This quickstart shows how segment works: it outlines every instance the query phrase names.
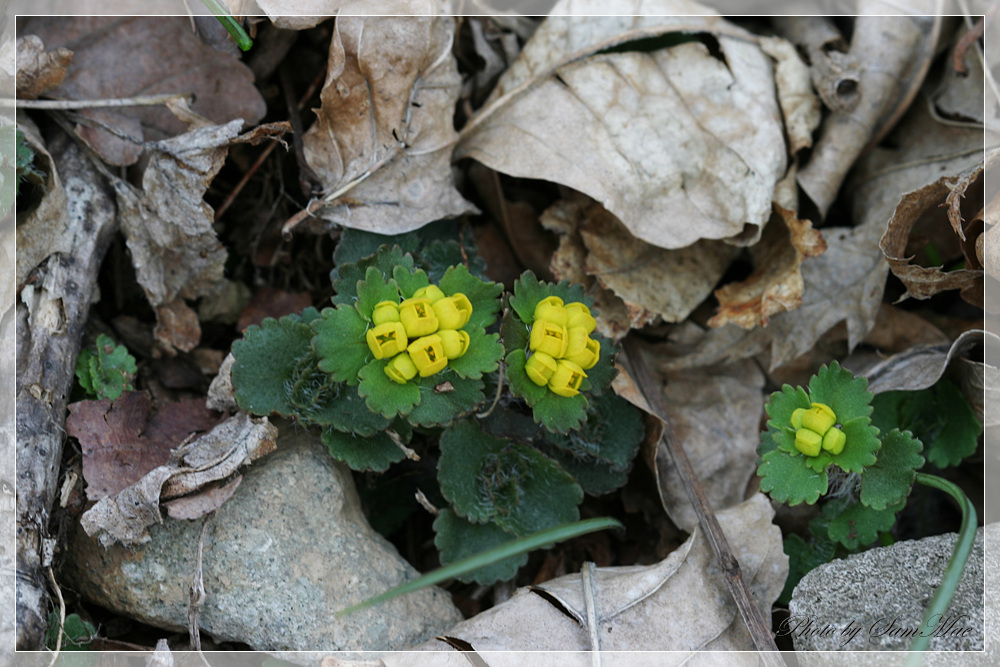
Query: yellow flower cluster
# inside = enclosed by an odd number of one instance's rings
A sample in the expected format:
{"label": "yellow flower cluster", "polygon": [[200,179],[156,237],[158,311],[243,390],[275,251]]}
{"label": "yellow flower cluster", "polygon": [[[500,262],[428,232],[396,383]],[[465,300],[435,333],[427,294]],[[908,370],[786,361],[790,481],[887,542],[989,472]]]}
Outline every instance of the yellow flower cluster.
{"label": "yellow flower cluster", "polygon": [[566,304],[559,297],[551,296],[544,299],[536,306],[528,345],[532,353],[524,367],[528,377],[538,386],[545,386],[558,395],[568,397],[577,395],[583,379],[587,377],[585,371],[593,367],[599,359],[600,347],[598,342],[589,336],[596,326],[596,321],[585,304],[577,302]]}
{"label": "yellow flower cluster", "polygon": [[448,360],[461,357],[468,349],[470,338],[468,332],[458,330],[467,323],[472,313],[472,306],[467,296],[459,292],[448,298],[435,284],[416,290],[413,297],[400,302],[383,301],[376,304],[372,317],[374,326],[366,332],[367,345],[376,359],[391,359],[384,369],[387,376],[395,382],[403,384],[417,376],[426,377],[440,372],[447,366]]}
{"label": "yellow flower cluster", "polygon": [[822,449],[836,455],[842,452],[846,442],[846,434],[840,429],[835,427],[836,417],[831,408],[825,404],[813,402],[810,409],[799,408],[794,411],[791,417],[791,426],[796,429],[795,444],[796,449],[804,455],[814,457],[818,455]]}

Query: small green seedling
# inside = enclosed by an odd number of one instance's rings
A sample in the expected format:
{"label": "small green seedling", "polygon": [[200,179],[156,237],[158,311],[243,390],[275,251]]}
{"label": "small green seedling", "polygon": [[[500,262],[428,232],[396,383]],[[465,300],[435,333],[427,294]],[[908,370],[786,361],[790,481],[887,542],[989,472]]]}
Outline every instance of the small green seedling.
{"label": "small green seedling", "polygon": [[[953,595],[975,536],[977,521],[972,503],[957,486],[939,477],[918,471],[925,465],[924,453],[937,466],[954,465],[974,451],[982,428],[956,388],[946,382],[923,392],[890,392],[875,398],[867,389],[867,379],[857,377],[834,361],[811,378],[808,388],[786,386],[772,394],[765,409],[770,418],[758,449],[760,488],[776,500],[794,505],[825,499],[821,515],[810,523],[810,541],[792,535],[785,542],[786,553],[795,561],[782,598],[787,601],[795,584],[808,570],[833,558],[838,547],[853,553],[888,535],[915,482],[949,492],[964,512],[959,538],[942,582],[927,610],[925,620],[944,612]],[[912,650],[925,650],[930,636],[914,638]]]}
{"label": "small green seedling", "polygon": [[125,346],[116,344],[110,337],[103,334],[98,336],[95,350],[84,349],[79,353],[75,374],[82,388],[91,396],[101,399],[116,400],[123,392],[134,390],[131,381],[137,371],[135,358],[131,356]]}
{"label": "small green seedling", "polygon": [[[96,636],[96,630],[92,624],[84,620],[77,614],[70,614],[65,617],[65,621],[60,627],[60,619],[58,611],[54,611],[50,614],[48,626],[45,637],[45,645],[50,650],[55,650],[58,642],[61,651],[88,651],[90,644]],[[59,643],[60,631],[63,637]]]}

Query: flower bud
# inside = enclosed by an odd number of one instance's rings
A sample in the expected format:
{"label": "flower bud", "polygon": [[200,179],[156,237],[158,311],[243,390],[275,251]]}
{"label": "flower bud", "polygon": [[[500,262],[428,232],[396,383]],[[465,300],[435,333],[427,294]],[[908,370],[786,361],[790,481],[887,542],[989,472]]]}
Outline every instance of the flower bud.
{"label": "flower bud", "polygon": [[584,370],[588,370],[597,364],[600,354],[600,346],[599,342],[586,336],[585,341],[585,346],[582,351],[574,354],[567,353],[564,357],[565,360],[573,362],[580,366]]}
{"label": "flower bud", "polygon": [[810,430],[822,436],[836,423],[836,416],[830,407],[821,403],[812,403],[812,407],[802,414],[802,427]]}
{"label": "flower bud", "polygon": [[413,342],[406,348],[421,377],[427,377],[443,370],[447,364],[447,358],[444,353],[441,338],[436,333],[419,338]]}
{"label": "flower bud", "polygon": [[592,333],[596,326],[596,320],[591,314],[589,308],[581,302],[574,302],[564,306],[568,316],[567,327],[575,327],[580,326],[584,328],[587,334]]}
{"label": "flower bud", "polygon": [[557,362],[550,356],[542,352],[535,352],[527,360],[525,367],[525,371],[531,381],[540,386],[546,386],[549,380],[557,370]]}
{"label": "flower bud", "polygon": [[464,355],[468,348],[470,341],[470,337],[467,332],[448,329],[440,329],[437,333],[442,342],[442,349],[444,354],[447,359],[456,359]]}
{"label": "flower bud", "polygon": [[402,352],[407,347],[407,335],[402,324],[398,322],[386,322],[368,330],[365,335],[369,348],[376,359],[389,358]]}
{"label": "flower bud", "polygon": [[400,320],[408,337],[416,338],[434,333],[439,327],[439,322],[428,298],[412,298],[403,301],[399,307]]}
{"label": "flower bud", "polygon": [[532,326],[529,342],[529,348],[536,352],[543,352],[556,359],[563,357],[568,343],[566,330],[563,326],[543,320],[536,320]]}
{"label": "flower bud", "polygon": [[539,302],[535,307],[533,321],[545,320],[563,326],[567,326],[568,316],[565,308],[563,308],[563,300],[556,296],[549,296]]}
{"label": "flower bud", "polygon": [[405,383],[417,375],[418,370],[408,353],[401,353],[392,358],[389,363],[385,366],[384,371],[389,378],[394,381],[401,384]]}
{"label": "flower bud", "polygon": [[435,285],[429,285],[416,290],[413,295],[413,298],[425,298],[432,304],[445,297],[445,295],[439,287]]}
{"label": "flower bud", "polygon": [[806,428],[801,428],[797,430],[795,440],[795,446],[798,451],[807,456],[814,457],[819,454],[822,442],[822,436]]}
{"label": "flower bud", "polygon": [[798,408],[793,411],[790,421],[792,427],[797,430],[797,429],[802,428],[802,424],[803,416],[807,410],[804,408]]}
{"label": "flower bud", "polygon": [[823,437],[822,442],[822,448],[833,455],[837,455],[842,452],[846,443],[846,435],[841,429],[833,427],[829,429]]}
{"label": "flower bud", "polygon": [[579,388],[586,375],[581,367],[573,362],[560,359],[556,362],[557,367],[555,372],[549,380],[548,385],[549,389],[558,395],[566,397],[571,397],[576,396],[579,392]]}
{"label": "flower bud", "polygon": [[392,301],[381,301],[375,305],[372,316],[372,320],[376,326],[389,322],[400,322],[399,309],[399,304]]}
{"label": "flower bud", "polygon": [[455,295],[437,300],[431,305],[438,320],[441,329],[457,329],[467,324],[472,312],[472,307],[467,297],[461,293],[456,293]]}

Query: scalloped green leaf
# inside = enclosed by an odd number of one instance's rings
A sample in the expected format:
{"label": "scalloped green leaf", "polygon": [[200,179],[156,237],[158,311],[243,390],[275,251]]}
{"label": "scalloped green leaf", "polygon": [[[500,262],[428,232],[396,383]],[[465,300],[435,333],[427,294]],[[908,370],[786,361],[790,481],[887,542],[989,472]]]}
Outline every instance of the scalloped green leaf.
{"label": "scalloped green leaf", "polygon": [[499,341],[498,334],[487,334],[482,327],[467,325],[462,329],[469,334],[469,346],[465,354],[458,358],[448,360],[448,367],[461,377],[465,378],[480,379],[483,374],[495,371],[504,355],[504,347]]}
{"label": "scalloped green leaf", "polygon": [[441,454],[438,464],[439,478],[442,493],[452,505],[456,513],[474,523],[495,523],[504,530],[520,536],[572,521],[576,521],[579,515],[577,506],[583,499],[583,490],[560,466],[536,449],[491,436],[483,432],[477,422],[464,420],[454,424],[445,431],[440,440]]}
{"label": "scalloped green leaf", "polygon": [[358,394],[357,389],[338,382],[335,396],[321,404],[309,416],[312,421],[321,426],[329,426],[339,431],[353,433],[360,436],[371,436],[388,428],[390,422],[381,415],[368,409],[365,399]]}
{"label": "scalloped green leaf", "polygon": [[[366,268],[365,278],[357,286],[358,301],[356,308],[365,319],[370,321],[375,305],[382,301],[391,301],[395,303],[400,303],[399,288],[395,280],[391,278],[387,280],[380,270],[373,266]],[[402,269],[401,274],[406,272]],[[394,267],[400,270],[401,267]]]}
{"label": "scalloped green leaf", "polygon": [[369,470],[377,472],[385,471],[391,464],[402,460],[405,456],[404,451],[385,433],[379,433],[370,437],[364,437],[338,431],[331,428],[325,428],[321,436],[321,440],[327,447],[332,457],[347,464],[352,470],[363,471]]}
{"label": "scalloped green leaf", "polygon": [[372,255],[361,260],[357,264],[349,263],[337,267],[331,274],[331,278],[336,295],[331,300],[336,305],[353,305],[356,301],[358,296],[357,291],[358,282],[366,279],[367,268],[372,267],[377,268],[387,282],[393,276],[393,272],[396,266],[402,266],[411,271],[414,267],[414,260],[410,254],[404,254],[403,250],[397,245],[391,247],[383,245]]}
{"label": "scalloped green leaf", "polygon": [[508,386],[514,395],[524,399],[531,408],[535,405],[548,393],[552,393],[546,387],[535,384],[525,373],[526,355],[524,349],[515,349],[506,356]]}
{"label": "scalloped green leaf", "polygon": [[428,286],[430,282],[427,275],[423,269],[419,269],[411,270],[402,266],[396,266],[393,271],[393,277],[404,299],[411,298],[418,289]]}
{"label": "scalloped green leaf", "polygon": [[869,417],[872,412],[871,402],[874,395],[867,390],[868,382],[864,377],[856,377],[849,371],[841,367],[837,361],[833,361],[828,367],[824,365],[811,379],[809,385],[809,395],[812,401],[827,404],[837,416],[837,423],[843,424],[859,417]]}
{"label": "scalloped green leaf", "polygon": [[524,398],[533,411],[534,420],[552,432],[565,433],[580,426],[586,420],[589,401],[583,393],[569,398],[557,395],[545,387],[537,385],[528,378],[525,371],[526,356],[523,350],[513,350],[506,358],[507,367],[508,385],[514,395]]}
{"label": "scalloped green leaf", "polygon": [[539,281],[532,271],[526,271],[514,284],[514,292],[509,301],[511,307],[525,324],[533,323],[535,308],[540,301],[549,296],[559,296],[565,303],[578,302],[584,303],[588,308],[593,308],[593,300],[589,297],[585,296],[582,285],[573,284],[566,280],[554,285],[549,283]]}
{"label": "scalloped green leaf", "polygon": [[369,410],[380,414],[387,419],[392,419],[398,415],[407,416],[421,400],[421,390],[416,382],[398,383],[392,380],[385,374],[384,370],[389,360],[384,359],[371,361],[362,367],[358,374],[359,379],[358,392],[364,399]]}
{"label": "scalloped green leaf", "polygon": [[466,379],[445,371],[426,378],[420,378],[416,384],[419,388],[420,401],[405,418],[415,426],[430,427],[441,426],[449,424],[459,417],[467,415],[484,402],[483,381],[476,379]]}
{"label": "scalloped green leaf", "polygon": [[830,519],[828,529],[830,539],[853,551],[873,543],[878,539],[879,533],[891,530],[896,521],[896,515],[905,505],[905,501],[877,511],[860,503],[853,503],[842,509],[840,503],[831,503],[824,507],[823,514]]}
{"label": "scalloped green leaf", "polygon": [[[765,406],[765,410],[769,417],[767,426],[778,432],[787,432],[791,427],[791,416],[795,410],[801,408],[807,409],[812,406],[809,396],[802,387],[793,387],[785,383],[780,390],[771,394]],[[779,447],[783,444],[777,440]]]}
{"label": "scalloped green leaf", "polygon": [[508,307],[501,322],[500,332],[502,341],[508,353],[518,349],[524,351],[528,349],[530,340],[530,333],[527,325],[518,318],[512,309]]}
{"label": "scalloped green leaf", "polygon": [[344,228],[341,232],[333,256],[334,264],[339,267],[346,264],[356,264],[362,260],[373,255],[383,246],[400,246],[402,252],[415,252],[421,244],[421,234],[425,229],[398,235],[386,235],[350,228]]}
{"label": "scalloped green leaf", "polygon": [[828,491],[828,475],[825,471],[817,472],[806,465],[805,456],[792,456],[779,449],[763,454],[757,473],[761,477],[760,489],[777,501],[795,505],[802,503],[813,504]]}
{"label": "scalloped green leaf", "polygon": [[358,373],[372,358],[365,336],[369,324],[353,305],[340,304],[335,308],[324,308],[321,317],[310,324],[315,334],[312,338],[312,348],[319,358],[318,367],[325,372],[331,374],[337,382],[345,382],[352,386],[358,384]]}
{"label": "scalloped green leaf", "polygon": [[268,317],[259,324],[247,327],[243,338],[234,342],[232,346],[234,361],[231,373],[235,400],[241,409],[255,415],[265,416],[276,413],[289,418],[299,412],[289,401],[289,385],[293,380],[300,359],[313,356],[310,346],[312,331],[309,325],[303,324],[298,315],[290,315],[277,320]]}
{"label": "scalloped green leaf", "polygon": [[[435,533],[435,545],[440,553],[441,565],[447,565],[475,555],[508,542],[512,539],[512,535],[506,532],[494,523],[473,524],[457,515],[448,508],[439,511],[433,525]],[[528,562],[528,553],[523,553],[458,576],[459,580],[467,583],[473,581],[481,585],[491,585],[499,581],[507,581],[513,579],[520,568]]]}
{"label": "scalloped green leaf", "polygon": [[463,245],[453,239],[439,239],[428,242],[419,252],[418,261],[426,270],[430,278],[435,282],[440,281],[445,271],[452,266],[463,265],[467,266],[471,274],[482,279],[486,279],[486,263],[478,254],[474,244],[465,242],[463,256]]}
{"label": "scalloped green leaf", "polygon": [[843,423],[842,429],[847,438],[844,450],[838,455],[831,457],[832,462],[847,472],[862,472],[869,466],[875,463],[878,450],[881,445],[878,435],[878,430],[872,426],[868,417],[858,417]]}
{"label": "scalloped green leaf", "polygon": [[758,461],[758,466],[760,463],[760,457],[762,457],[766,454],[779,448],[774,436],[778,433],[774,428],[769,426],[766,430],[761,432],[761,441],[758,445],[757,449]]}
{"label": "scalloped green leaf", "polygon": [[472,307],[472,312],[468,325],[486,328],[496,321],[497,316],[501,303],[499,298],[503,290],[503,286],[499,283],[483,281],[473,276],[465,266],[460,265],[450,267],[441,278],[439,285],[441,289],[445,294],[450,296],[460,292],[468,298]]}
{"label": "scalloped green leaf", "polygon": [[908,496],[914,482],[916,471],[924,465],[924,459],[920,454],[923,444],[909,432],[893,429],[883,438],[881,447],[878,451],[877,460],[874,464],[866,467],[862,478],[860,498],[862,503],[876,510],[884,510],[887,506],[904,502]]}

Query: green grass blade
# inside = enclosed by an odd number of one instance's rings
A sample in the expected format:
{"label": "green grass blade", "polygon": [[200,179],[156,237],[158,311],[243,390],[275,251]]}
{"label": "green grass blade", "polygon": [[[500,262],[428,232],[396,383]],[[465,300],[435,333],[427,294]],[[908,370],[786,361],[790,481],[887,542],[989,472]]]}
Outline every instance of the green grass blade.
{"label": "green grass blade", "polygon": [[545,545],[577,537],[588,533],[611,528],[623,528],[622,523],[610,518],[595,518],[557,526],[531,535],[513,540],[500,546],[461,560],[433,571],[395,588],[338,612],[336,617],[341,617],[370,607],[398,596],[431,586],[513,556],[532,551]]}
{"label": "green grass blade", "polygon": [[243,51],[247,51],[252,47],[253,43],[251,39],[239,24],[217,0],[202,0],[206,7],[211,11],[230,34],[236,42],[239,48]]}

